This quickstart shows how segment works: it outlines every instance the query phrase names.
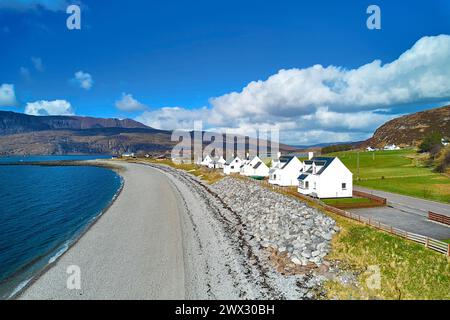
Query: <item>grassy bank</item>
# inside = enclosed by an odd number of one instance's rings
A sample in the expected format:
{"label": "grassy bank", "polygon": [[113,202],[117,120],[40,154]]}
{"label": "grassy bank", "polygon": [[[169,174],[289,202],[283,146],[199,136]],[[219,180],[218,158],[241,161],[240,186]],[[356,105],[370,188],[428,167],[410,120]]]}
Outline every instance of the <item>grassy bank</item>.
{"label": "grassy bank", "polygon": [[441,202],[450,203],[450,180],[448,176],[436,173],[430,168],[423,165],[423,159],[412,148],[394,151],[360,152],[359,157],[359,176],[357,167],[358,159],[357,152],[353,151],[333,153],[332,156],[338,156],[343,162],[354,174],[355,184],[365,187],[417,197]]}
{"label": "grassy bank", "polygon": [[133,162],[148,163],[165,165],[170,166],[177,169],[183,170],[193,175],[198,177],[202,180],[210,184],[212,184],[222,179],[224,176],[221,170],[215,170],[193,164],[179,164],[175,163],[168,159],[164,160],[158,160],[143,158],[137,159],[119,159],[119,161],[126,161]]}
{"label": "grassy bank", "polygon": [[[332,251],[327,259],[341,261],[343,267],[360,271],[358,278],[358,286],[346,286],[336,281],[330,281],[326,284],[329,299],[335,299],[450,299],[450,259],[443,255],[428,249],[421,245],[400,238],[328,212],[336,220],[342,231],[332,240]],[[370,289],[366,283],[374,273],[368,271],[370,265],[380,269],[381,281],[380,289]]]}
{"label": "grassy bank", "polygon": [[[331,253],[327,256],[328,260],[338,262],[341,270],[348,270],[350,274],[357,274],[357,286],[352,284],[343,285],[341,281],[330,280],[326,284],[326,298],[333,299],[450,299],[450,258],[426,248],[424,246],[384,232],[330,212],[323,211],[336,221],[341,230],[333,239]],[[379,268],[381,283],[380,289],[372,289],[368,287],[367,282],[374,274],[369,271],[371,267]],[[294,187],[274,190],[275,191],[307,202],[310,206],[320,208],[316,203],[300,198]]]}
{"label": "grassy bank", "polygon": [[323,202],[329,205],[345,205],[364,204],[370,204],[371,202],[371,200],[367,198],[338,198],[334,199],[322,199]]}

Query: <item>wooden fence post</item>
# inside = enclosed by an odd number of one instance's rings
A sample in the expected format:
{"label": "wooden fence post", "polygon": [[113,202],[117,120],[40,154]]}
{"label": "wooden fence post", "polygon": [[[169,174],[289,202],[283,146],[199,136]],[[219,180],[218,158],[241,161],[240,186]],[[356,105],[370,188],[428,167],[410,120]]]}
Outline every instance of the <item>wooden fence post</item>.
{"label": "wooden fence post", "polygon": [[447,252],[447,256],[449,256],[450,258],[450,244],[448,244]]}
{"label": "wooden fence post", "polygon": [[425,247],[428,248],[429,246],[429,237],[426,238]]}

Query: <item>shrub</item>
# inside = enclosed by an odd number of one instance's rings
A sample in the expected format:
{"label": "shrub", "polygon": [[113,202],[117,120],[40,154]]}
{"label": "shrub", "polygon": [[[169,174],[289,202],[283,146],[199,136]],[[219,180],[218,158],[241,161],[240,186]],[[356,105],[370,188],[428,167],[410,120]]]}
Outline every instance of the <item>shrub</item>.
{"label": "shrub", "polygon": [[353,148],[353,146],[348,144],[342,144],[338,145],[335,145],[324,147],[321,149],[321,153],[324,154],[332,153],[337,152],[352,150]]}
{"label": "shrub", "polygon": [[445,172],[448,169],[446,168],[450,168],[450,146],[445,147],[447,148],[443,148],[436,162],[436,171],[440,172],[441,173]]}
{"label": "shrub", "polygon": [[428,152],[432,152],[434,156],[435,155],[439,152],[442,147],[442,141],[441,143],[442,135],[437,132],[433,132],[425,136],[424,140],[422,142],[419,146],[419,151],[423,153]]}

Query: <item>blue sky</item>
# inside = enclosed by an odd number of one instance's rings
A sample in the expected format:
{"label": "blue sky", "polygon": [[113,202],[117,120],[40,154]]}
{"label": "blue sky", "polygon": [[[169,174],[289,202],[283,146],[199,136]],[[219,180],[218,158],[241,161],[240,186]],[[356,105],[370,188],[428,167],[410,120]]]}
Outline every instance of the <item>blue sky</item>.
{"label": "blue sky", "polygon": [[[408,69],[408,62],[399,63],[400,67],[377,76],[384,64],[397,61],[402,53],[411,49],[421,38],[450,34],[450,3],[444,0],[414,1],[193,1],[130,1],[0,0],[0,109],[33,114],[73,114],[106,117],[135,118],[155,127],[170,129],[181,126],[189,127],[193,120],[204,119],[206,128],[233,128],[243,131],[256,125],[279,125],[285,142],[303,144],[365,138],[379,125],[393,116],[439,105],[450,100],[450,88],[418,86],[409,85],[426,81],[427,70],[434,70],[432,75],[439,78],[450,74],[445,68],[446,50],[449,40],[445,38],[433,38],[412,52],[419,56],[425,48],[436,47],[430,54],[440,55],[423,65]],[[330,95],[312,84],[318,76],[323,77],[320,83],[345,83],[346,88],[352,80],[355,87],[381,87],[384,78],[393,73],[398,75],[389,80],[400,88],[380,100],[360,98],[349,101],[349,94]],[[66,8],[69,3],[80,3],[82,13],[82,30],[69,31],[66,27]],[[369,30],[366,26],[366,9],[371,3],[381,7],[382,30]],[[359,68],[378,59],[382,63],[367,75]],[[352,79],[352,71],[358,70],[359,77]],[[410,84],[397,84],[404,78]],[[413,73],[417,69],[425,69],[421,74]],[[309,69],[318,64],[324,68]],[[333,65],[337,70],[325,69]],[[307,100],[311,92],[315,97]],[[380,96],[376,91],[369,94]]]}

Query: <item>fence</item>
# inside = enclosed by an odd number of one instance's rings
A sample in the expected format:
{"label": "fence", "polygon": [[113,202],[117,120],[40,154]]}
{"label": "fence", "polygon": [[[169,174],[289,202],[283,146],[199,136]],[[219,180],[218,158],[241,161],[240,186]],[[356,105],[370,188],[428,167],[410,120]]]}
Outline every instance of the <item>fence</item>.
{"label": "fence", "polygon": [[337,214],[369,225],[376,228],[384,231],[401,237],[424,245],[428,248],[433,250],[450,256],[450,244],[428,237],[414,233],[405,231],[401,229],[393,227],[389,225],[385,224],[373,219],[365,217],[326,205],[322,205],[325,209]]}
{"label": "fence", "polygon": [[[320,199],[316,199],[296,193],[296,197],[306,201],[311,201],[317,204],[326,210],[347,218],[358,221],[394,235],[422,244],[427,248],[450,256],[450,244],[428,237],[418,234],[402,230],[383,223],[379,221],[340,209],[334,207],[323,203]],[[267,181],[257,181],[262,185],[276,191],[282,191],[286,193],[286,189],[282,187],[269,184]],[[442,216],[431,212],[429,213],[433,216]],[[385,200],[384,198],[379,198]],[[291,194],[293,193],[287,192]]]}
{"label": "fence", "polygon": [[387,199],[369,193],[353,190],[353,195],[359,197],[367,198],[384,205],[388,204],[387,203]]}
{"label": "fence", "polygon": [[437,222],[442,223],[448,225],[450,225],[450,217],[445,215],[435,213],[430,211],[428,214],[428,219]]}

